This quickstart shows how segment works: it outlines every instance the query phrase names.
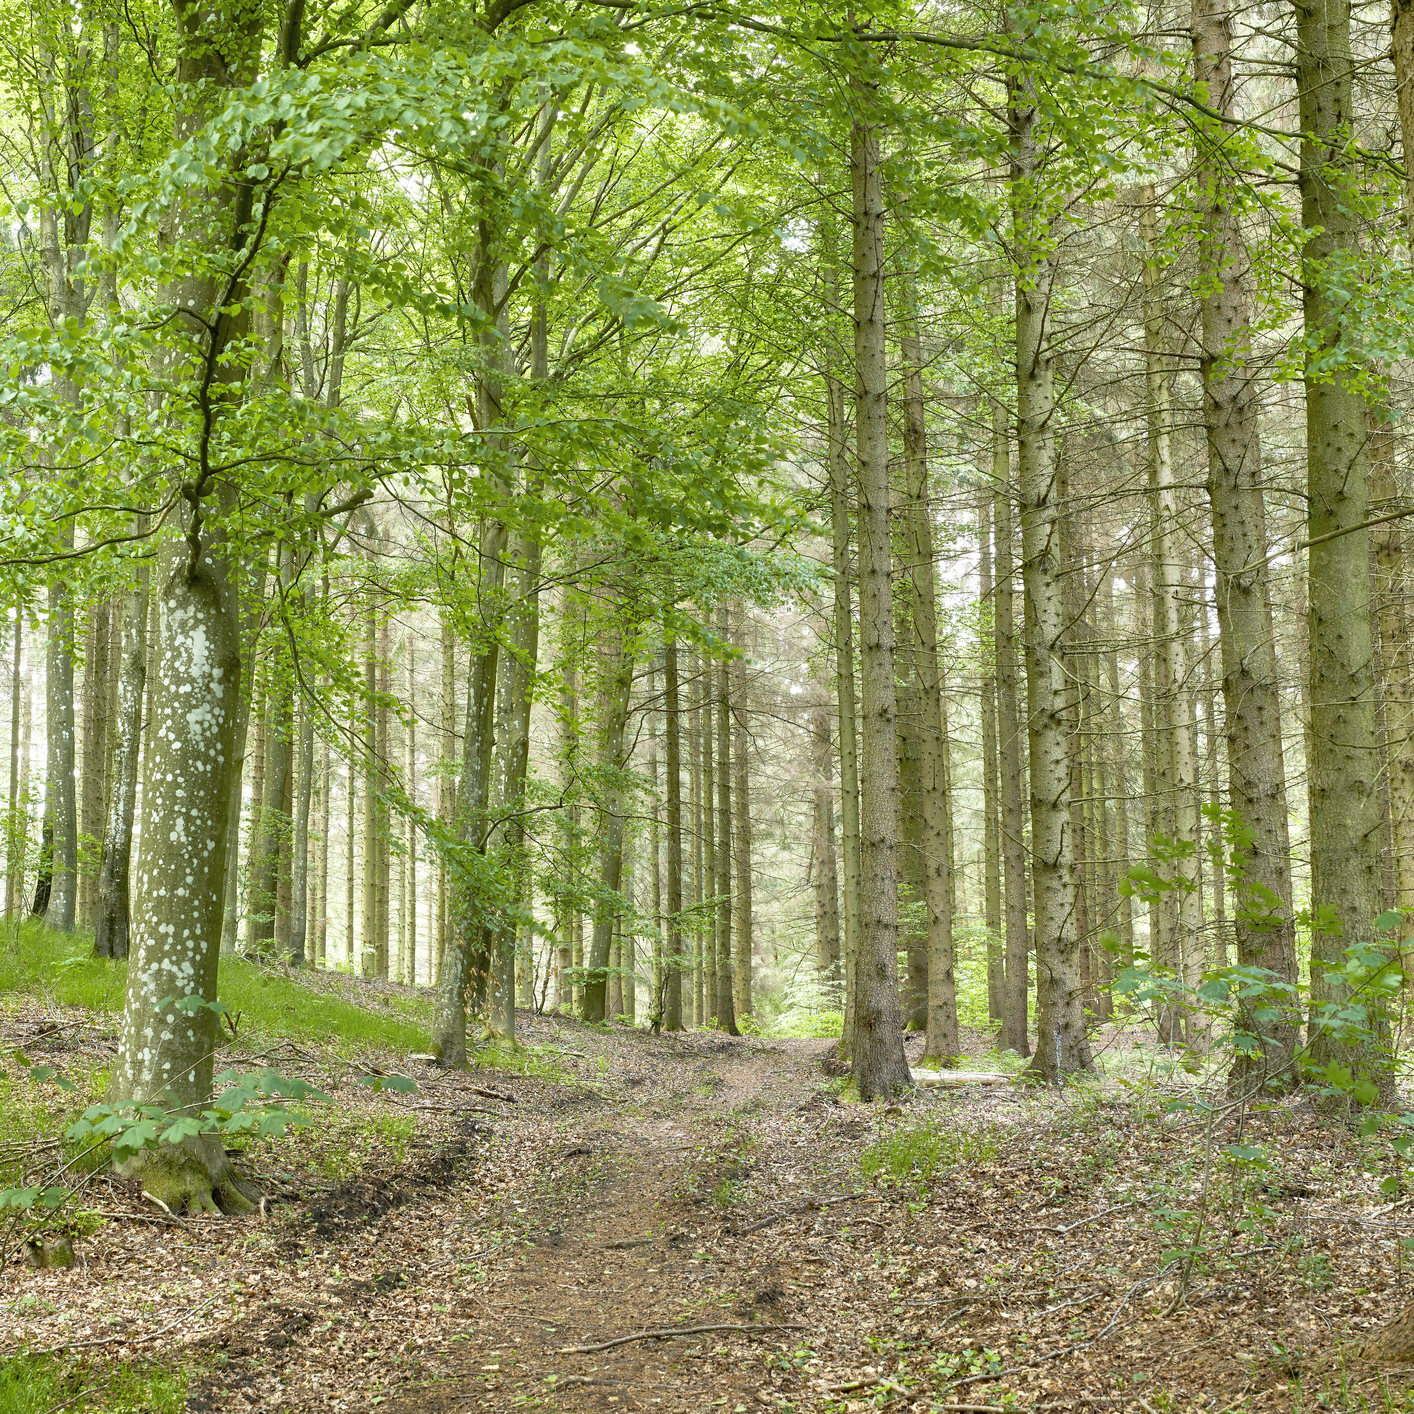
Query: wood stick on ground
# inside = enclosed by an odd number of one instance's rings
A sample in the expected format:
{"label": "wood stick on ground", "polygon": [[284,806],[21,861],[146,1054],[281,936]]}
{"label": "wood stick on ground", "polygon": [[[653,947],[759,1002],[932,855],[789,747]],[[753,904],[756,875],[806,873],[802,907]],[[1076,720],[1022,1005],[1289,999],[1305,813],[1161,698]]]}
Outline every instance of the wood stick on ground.
{"label": "wood stick on ground", "polygon": [[799,1324],[777,1324],[765,1325],[743,1324],[714,1324],[679,1328],[652,1329],[621,1336],[602,1343],[561,1348],[553,1352],[558,1355],[595,1353],[624,1344],[647,1339],[669,1338],[724,1331],[754,1334],[786,1330],[801,1330],[806,1328]]}
{"label": "wood stick on ground", "polygon": [[865,1194],[857,1192],[819,1200],[813,1199],[807,1202],[768,1216],[739,1230],[736,1235],[741,1236],[754,1232],[783,1219],[801,1212],[818,1210],[841,1203],[854,1200],[875,1201],[866,1198]]}

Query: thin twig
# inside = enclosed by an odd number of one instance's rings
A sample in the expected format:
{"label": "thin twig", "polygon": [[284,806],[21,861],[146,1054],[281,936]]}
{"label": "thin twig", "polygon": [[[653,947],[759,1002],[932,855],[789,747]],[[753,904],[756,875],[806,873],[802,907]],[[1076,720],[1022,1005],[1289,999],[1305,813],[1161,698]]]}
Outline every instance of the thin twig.
{"label": "thin twig", "polygon": [[552,1352],[560,1355],[597,1353],[620,1345],[647,1339],[669,1338],[724,1331],[754,1334],[786,1330],[804,1330],[804,1326],[797,1324],[773,1324],[769,1325],[741,1324],[713,1324],[679,1328],[655,1329],[637,1332],[612,1339],[602,1343],[562,1348]]}

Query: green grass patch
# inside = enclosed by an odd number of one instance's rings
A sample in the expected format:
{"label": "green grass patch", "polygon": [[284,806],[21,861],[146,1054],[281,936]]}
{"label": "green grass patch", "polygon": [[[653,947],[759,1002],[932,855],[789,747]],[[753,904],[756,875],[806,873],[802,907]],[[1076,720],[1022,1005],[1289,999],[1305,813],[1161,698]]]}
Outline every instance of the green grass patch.
{"label": "green grass patch", "polygon": [[[424,1050],[431,1003],[423,998],[381,997],[376,1011],[261,966],[250,960],[236,956],[221,958],[217,998],[240,1017],[240,1033],[264,1037],[286,1037],[315,1042],[339,1052],[372,1045],[412,1051]],[[17,929],[8,925],[0,935],[0,992],[50,998],[58,1004],[114,1014],[122,1010],[126,981],[126,962],[92,958],[85,935],[66,936],[48,931],[37,923],[27,922]]]}
{"label": "green grass patch", "polygon": [[887,1183],[913,1185],[922,1193],[944,1178],[957,1166],[994,1160],[998,1153],[998,1139],[991,1131],[949,1125],[934,1116],[915,1123],[899,1126],[867,1147],[861,1154],[861,1171],[866,1180],[878,1178]]}
{"label": "green grass patch", "polygon": [[99,1410],[106,1414],[178,1414],[185,1408],[188,1379],[186,1373],[153,1365],[109,1367],[93,1370],[76,1362],[23,1355],[0,1358],[0,1414],[44,1414],[61,1407],[76,1414]]}

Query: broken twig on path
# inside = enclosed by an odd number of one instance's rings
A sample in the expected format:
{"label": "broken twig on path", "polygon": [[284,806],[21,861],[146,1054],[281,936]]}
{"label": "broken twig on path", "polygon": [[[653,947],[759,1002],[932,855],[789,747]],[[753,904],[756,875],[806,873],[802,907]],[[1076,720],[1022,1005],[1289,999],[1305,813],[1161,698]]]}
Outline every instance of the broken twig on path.
{"label": "broken twig on path", "polygon": [[558,1355],[595,1353],[624,1344],[647,1339],[669,1338],[724,1331],[762,1333],[786,1330],[801,1330],[806,1328],[799,1324],[775,1324],[767,1325],[745,1324],[715,1324],[690,1327],[646,1330],[618,1337],[602,1343],[561,1348],[553,1352]]}

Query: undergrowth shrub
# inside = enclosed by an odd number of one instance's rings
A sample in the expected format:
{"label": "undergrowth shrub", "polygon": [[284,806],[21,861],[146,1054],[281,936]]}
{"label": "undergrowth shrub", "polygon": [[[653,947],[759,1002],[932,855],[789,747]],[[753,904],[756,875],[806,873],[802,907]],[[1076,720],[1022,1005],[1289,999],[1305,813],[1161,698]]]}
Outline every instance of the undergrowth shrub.
{"label": "undergrowth shrub", "polygon": [[958,1166],[986,1162],[996,1158],[998,1151],[998,1137],[990,1129],[961,1126],[930,1115],[921,1121],[899,1126],[867,1146],[861,1155],[861,1171],[866,1181],[878,1178],[886,1184],[913,1185],[922,1194]]}

